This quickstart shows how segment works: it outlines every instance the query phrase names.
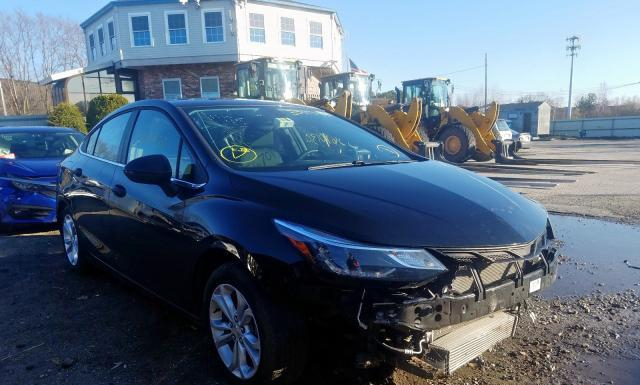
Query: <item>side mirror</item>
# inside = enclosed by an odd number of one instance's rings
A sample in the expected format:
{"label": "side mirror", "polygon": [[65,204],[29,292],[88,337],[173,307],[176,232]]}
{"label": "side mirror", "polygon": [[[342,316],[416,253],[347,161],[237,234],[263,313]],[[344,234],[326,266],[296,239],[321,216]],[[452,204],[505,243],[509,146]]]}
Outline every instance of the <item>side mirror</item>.
{"label": "side mirror", "polygon": [[131,181],[139,183],[162,186],[168,186],[171,182],[171,178],[173,174],[173,170],[169,161],[165,155],[150,155],[138,158],[131,161],[125,166],[124,171],[125,174]]}

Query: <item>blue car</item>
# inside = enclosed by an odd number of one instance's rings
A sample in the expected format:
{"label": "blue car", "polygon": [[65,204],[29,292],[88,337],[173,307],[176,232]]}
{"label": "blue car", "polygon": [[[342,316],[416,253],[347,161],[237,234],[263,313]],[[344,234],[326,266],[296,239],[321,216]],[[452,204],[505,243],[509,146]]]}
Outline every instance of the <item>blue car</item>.
{"label": "blue car", "polygon": [[59,165],[62,160],[74,152],[84,139],[84,135],[73,129],[56,127],[0,127],[0,228],[21,224],[52,223],[56,221],[56,181]]}

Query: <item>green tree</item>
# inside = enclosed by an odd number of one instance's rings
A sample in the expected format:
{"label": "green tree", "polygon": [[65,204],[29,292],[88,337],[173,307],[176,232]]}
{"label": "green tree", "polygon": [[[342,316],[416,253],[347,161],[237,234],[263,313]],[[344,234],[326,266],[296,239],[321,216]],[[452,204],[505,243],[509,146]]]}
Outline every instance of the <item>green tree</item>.
{"label": "green tree", "polygon": [[77,106],[67,103],[59,103],[53,110],[49,116],[49,123],[54,126],[74,128],[81,132],[86,133],[87,129],[84,118]]}
{"label": "green tree", "polygon": [[396,94],[395,90],[387,90],[389,91],[382,92],[377,94],[377,98],[384,99],[395,102],[396,100]]}
{"label": "green tree", "polygon": [[594,93],[590,93],[581,97],[576,105],[582,117],[589,117],[593,116],[595,112],[597,107],[598,101],[597,95]]}
{"label": "green tree", "polygon": [[100,95],[94,98],[90,101],[87,113],[87,123],[90,128],[94,127],[97,123],[110,113],[127,104],[128,100],[121,95],[115,94],[107,94],[103,95]]}

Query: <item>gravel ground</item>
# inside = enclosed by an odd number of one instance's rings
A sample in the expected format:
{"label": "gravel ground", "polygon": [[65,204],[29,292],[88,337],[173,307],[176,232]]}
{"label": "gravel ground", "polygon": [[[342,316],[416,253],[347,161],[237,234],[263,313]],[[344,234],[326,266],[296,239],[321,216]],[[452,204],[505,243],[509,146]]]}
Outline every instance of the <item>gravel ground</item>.
{"label": "gravel ground", "polygon": [[[83,275],[72,272],[66,267],[58,233],[43,232],[18,236],[0,236],[0,382],[4,385],[35,384],[226,384],[219,368],[211,360],[211,351],[204,331],[167,306],[109,275],[98,271]],[[419,360],[397,362],[397,368],[386,367],[364,370],[352,369],[348,344],[319,335],[314,341],[310,368],[300,384],[408,385],[413,384],[639,384],[640,374],[640,270],[625,270],[620,274],[588,261],[593,247],[577,248],[586,241],[565,239],[563,246],[570,255],[564,256],[560,274],[566,276],[562,282],[590,280],[589,290],[580,290],[579,295],[548,298],[535,298],[528,302],[536,317],[535,324],[527,317],[522,318],[514,338],[506,340],[480,358],[447,377],[434,372]],[[640,178],[638,165],[623,163],[640,159],[640,141],[588,141],[589,146],[602,149],[598,155],[601,163],[589,165],[550,165],[538,166],[578,175],[507,173],[502,170],[482,173],[489,175],[536,179],[576,179],[550,187],[513,187],[556,211],[608,218],[627,223],[640,223]],[[530,158],[548,159],[566,156],[583,159],[594,154],[571,141],[534,143],[535,148],[523,154]],[[624,241],[627,247],[609,255],[618,268],[630,269],[619,260],[640,247],[640,228],[610,224],[610,233],[629,232]],[[606,269],[609,277],[626,277],[624,287],[599,282],[595,277]],[[576,220],[576,226],[587,226],[585,231],[607,238],[605,230],[596,230],[584,221]],[[607,263],[607,255],[598,255],[600,263]],[[617,163],[601,161],[613,159],[617,152]]]}
{"label": "gravel ground", "polygon": [[[533,142],[531,149],[522,150],[519,154],[526,159],[541,162],[537,165],[507,166],[502,165],[469,163],[471,168],[480,167],[479,172],[484,175],[497,178],[512,178],[506,184],[516,191],[520,192],[542,203],[550,211],[561,213],[599,218],[605,218],[625,223],[640,224],[640,139],[632,140],[558,140]],[[550,183],[552,187],[540,186],[544,183]]]}

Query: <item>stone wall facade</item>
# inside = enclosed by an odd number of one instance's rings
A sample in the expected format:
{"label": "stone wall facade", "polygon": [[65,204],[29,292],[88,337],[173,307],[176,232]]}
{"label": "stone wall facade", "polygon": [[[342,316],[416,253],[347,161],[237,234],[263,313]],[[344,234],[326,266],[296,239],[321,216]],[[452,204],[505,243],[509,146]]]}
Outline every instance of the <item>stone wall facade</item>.
{"label": "stone wall facade", "polygon": [[182,97],[186,99],[195,98],[201,98],[200,78],[207,76],[217,76],[219,80],[220,94],[221,98],[233,98],[237,88],[235,77],[236,70],[234,63],[229,62],[227,63],[213,63],[169,65],[149,66],[138,69],[138,82],[140,97],[143,99],[164,99],[163,86],[163,79],[173,79],[177,78],[181,79],[182,91]]}

